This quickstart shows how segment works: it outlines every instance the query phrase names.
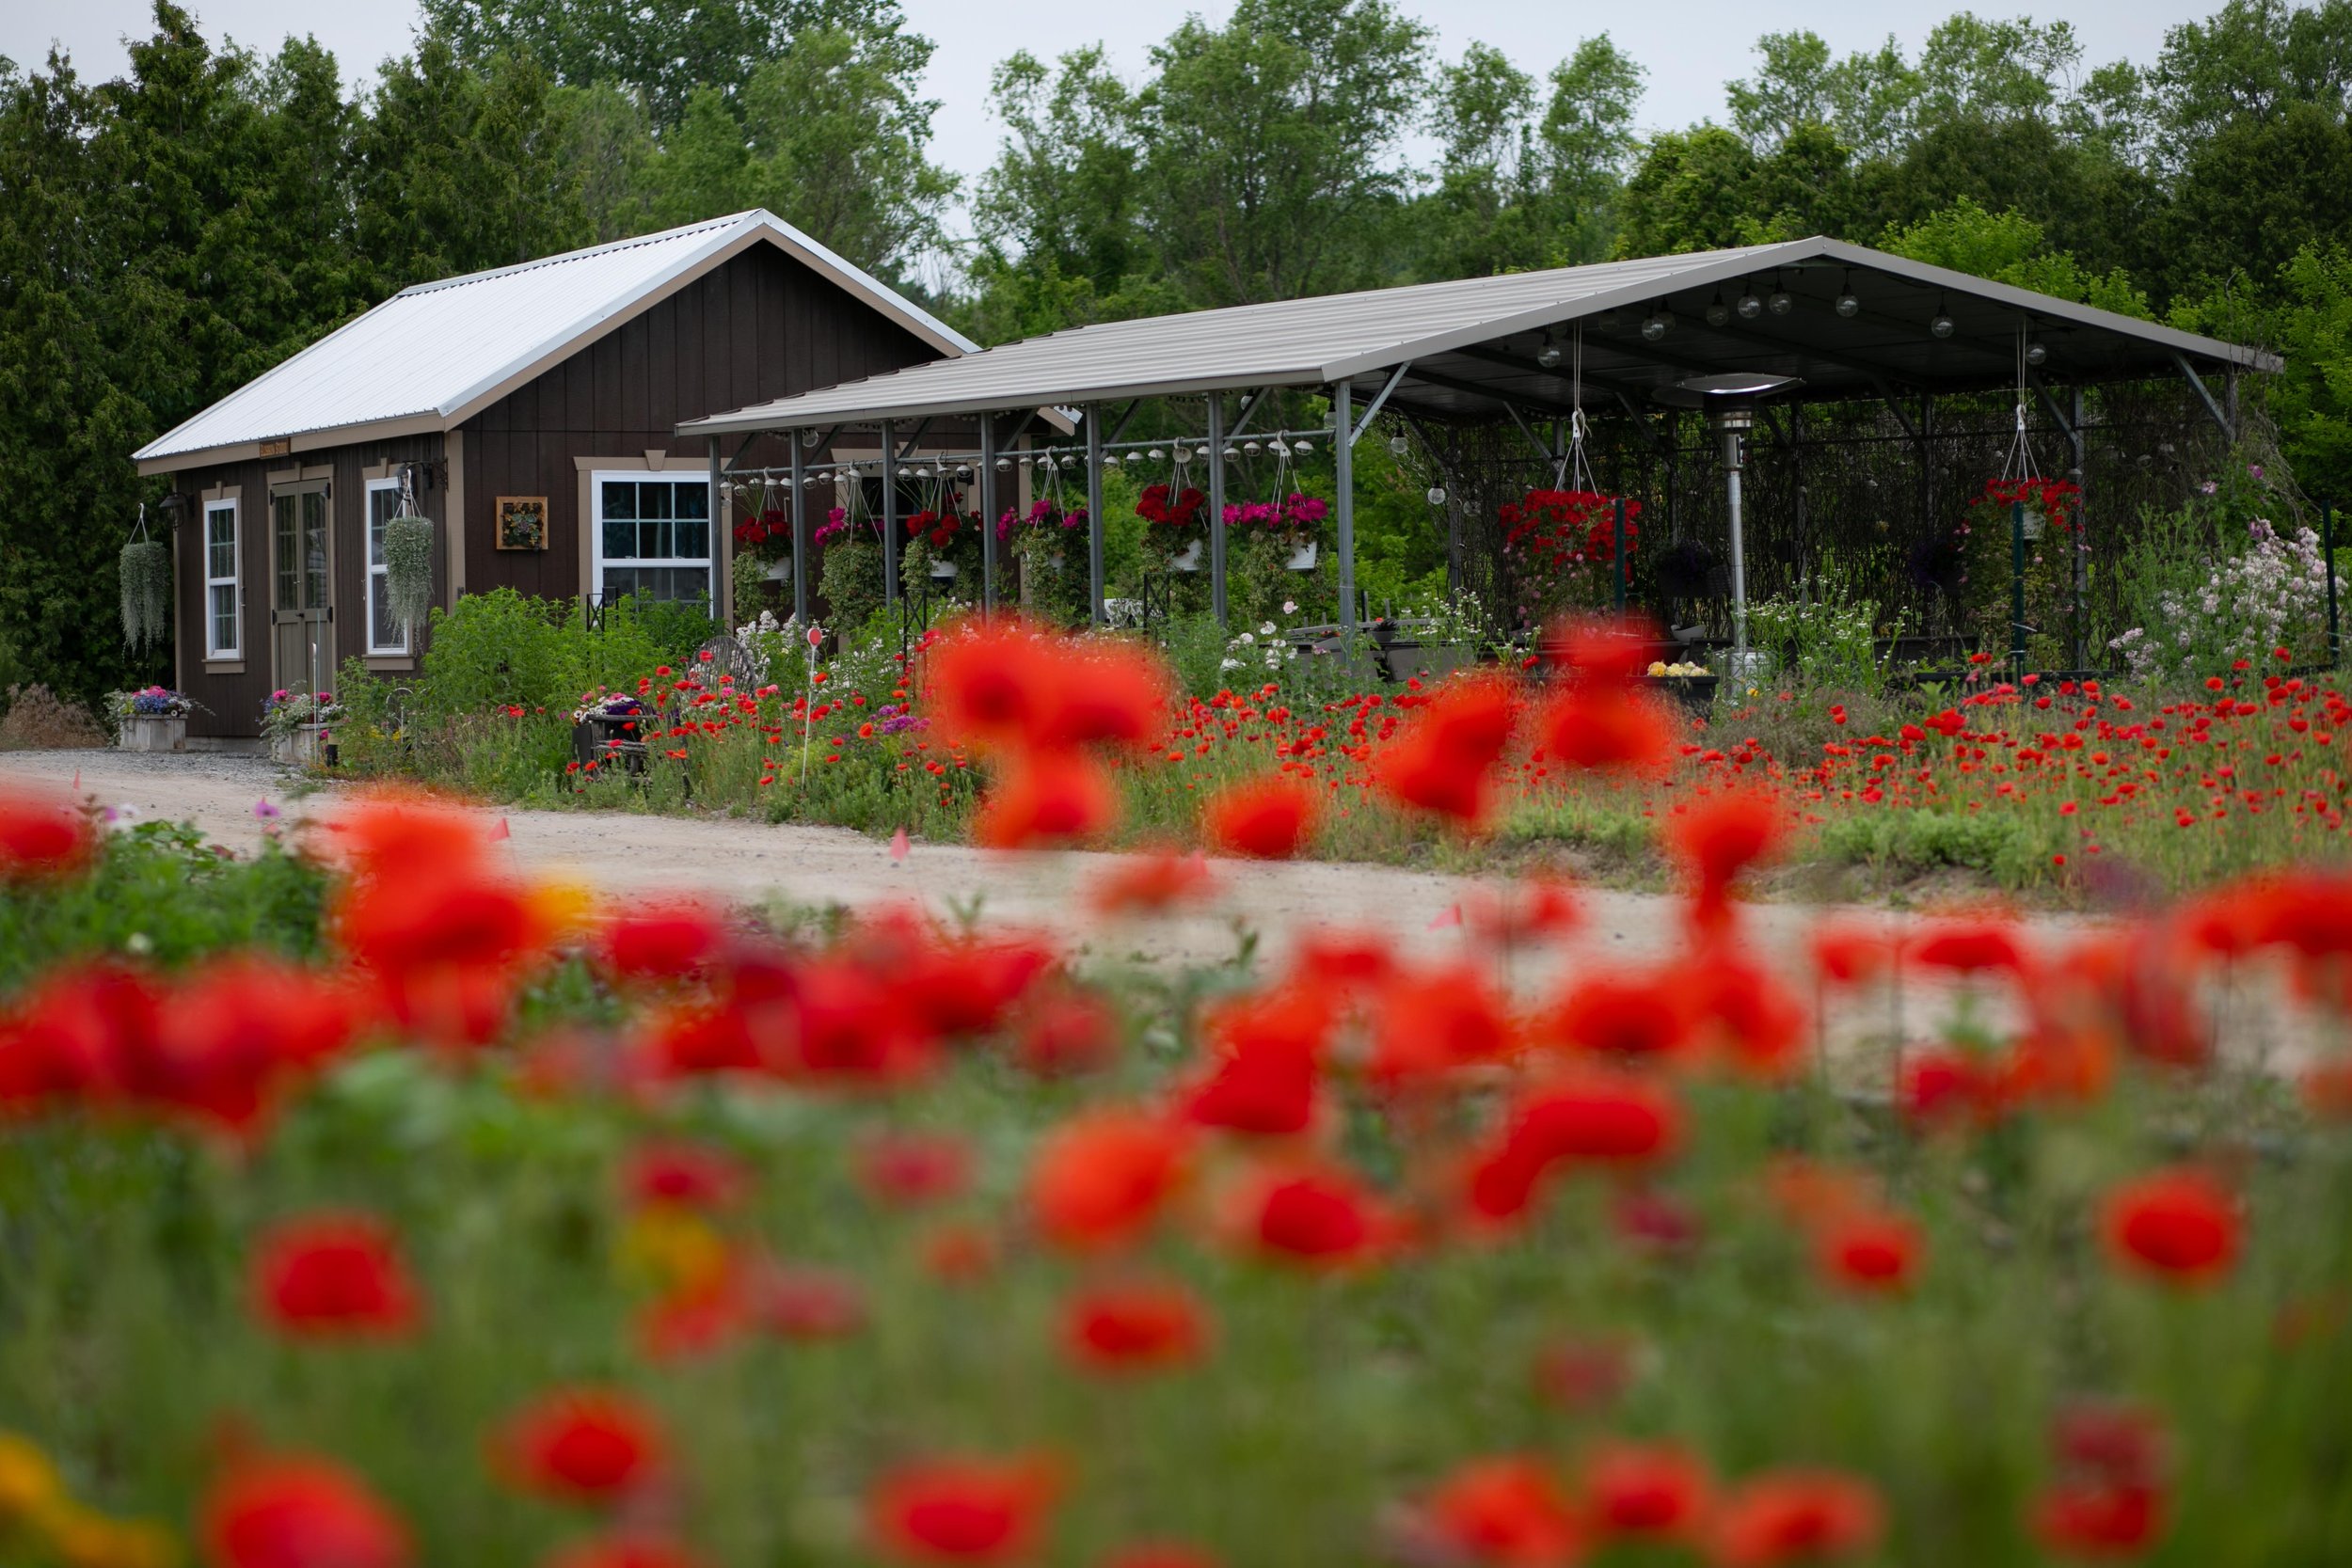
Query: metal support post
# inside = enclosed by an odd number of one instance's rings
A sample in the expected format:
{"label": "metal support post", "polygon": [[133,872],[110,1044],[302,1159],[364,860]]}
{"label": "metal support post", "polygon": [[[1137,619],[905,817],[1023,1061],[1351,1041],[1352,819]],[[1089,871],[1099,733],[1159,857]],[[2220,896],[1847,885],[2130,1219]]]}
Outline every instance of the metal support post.
{"label": "metal support post", "polygon": [[793,431],[786,433],[790,449],[791,520],[793,546],[793,617],[804,630],[810,620],[809,583],[813,550],[808,522],[803,432]]}
{"label": "metal support post", "polygon": [[1224,431],[1222,394],[1212,390],[1207,399],[1208,494],[1212,610],[1221,629],[1228,623],[1227,574],[1227,529],[1224,514],[1225,503]]}
{"label": "metal support post", "polygon": [[1339,559],[1338,589],[1343,634],[1351,640],[1358,628],[1358,609],[1356,597],[1352,442],[1347,436],[1353,430],[1351,387],[1343,380],[1332,388],[1332,402],[1339,438],[1334,442],[1337,528]]}
{"label": "metal support post", "polygon": [[993,416],[984,413],[980,416],[979,503],[982,553],[982,615],[993,616],[996,609],[997,586],[997,520],[999,512],[996,466],[997,454],[995,421]]}
{"label": "metal support post", "polygon": [[713,436],[707,441],[708,493],[706,509],[707,525],[712,531],[712,558],[723,565],[709,600],[723,626],[733,626],[732,578],[733,554],[732,534],[723,503],[722,459],[719,437]]}
{"label": "metal support post", "polygon": [[886,605],[896,609],[900,600],[899,545],[896,479],[898,464],[894,422],[885,419],[881,425],[882,511],[882,551]]}
{"label": "metal support post", "polygon": [[1092,624],[1098,627],[1105,625],[1103,492],[1104,435],[1100,404],[1089,404],[1085,411],[1087,440],[1087,487],[1089,516],[1089,597]]}

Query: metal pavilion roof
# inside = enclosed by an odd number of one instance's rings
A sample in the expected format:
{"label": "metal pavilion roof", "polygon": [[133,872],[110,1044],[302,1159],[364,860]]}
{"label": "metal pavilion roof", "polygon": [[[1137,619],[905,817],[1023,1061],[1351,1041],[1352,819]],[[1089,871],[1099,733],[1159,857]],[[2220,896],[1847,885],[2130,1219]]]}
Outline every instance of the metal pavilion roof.
{"label": "metal pavilion roof", "polygon": [[[2276,370],[2281,362],[2268,354],[1820,237],[1756,246],[1291,300],[1084,326],[682,423],[681,436],[822,427],[1263,387],[1348,384],[1376,389],[1404,365],[1386,406],[1455,417],[1498,417],[1508,407],[1565,415],[1572,404],[1571,329],[1581,329],[1583,404],[1641,406],[1692,375],[1752,372],[1802,378],[1789,395],[1807,400],[1981,389],[2015,384],[2020,324],[2048,351],[2041,374],[2074,383],[2200,370]],[[1731,302],[1747,287],[1789,293],[1793,309],[1709,326],[1704,312],[1717,296]],[[1657,342],[1645,341],[1642,321],[1659,309],[1671,313],[1671,326]],[[1941,311],[1955,321],[1950,338],[1932,337],[1928,323]],[[1564,352],[1556,369],[1537,364],[1548,336]],[[1834,303],[1850,287],[1862,308],[1842,317]]]}
{"label": "metal pavilion roof", "polygon": [[949,356],[976,352],[977,345],[772,214],[755,210],[516,265],[409,287],[324,338],[134,453],[145,472],[163,471],[209,458],[241,455],[255,443],[293,437],[305,449],[330,443],[315,438],[331,433],[338,441],[450,428],[636,313],[755,244],[773,244]]}

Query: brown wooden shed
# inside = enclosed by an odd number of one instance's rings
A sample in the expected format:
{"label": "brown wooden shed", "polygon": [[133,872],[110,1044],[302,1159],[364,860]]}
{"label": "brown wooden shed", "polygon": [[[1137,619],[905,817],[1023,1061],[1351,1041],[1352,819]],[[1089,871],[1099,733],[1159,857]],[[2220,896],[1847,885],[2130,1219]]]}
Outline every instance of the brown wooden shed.
{"label": "brown wooden shed", "polygon": [[329,689],[345,657],[393,673],[414,669],[421,647],[386,613],[381,534],[406,484],[419,512],[436,520],[436,597],[508,588],[545,598],[703,597],[727,613],[731,536],[723,490],[710,483],[707,442],[675,436],[680,421],[974,350],[977,345],[771,214],[755,211],[510,267],[409,288],[321,340],[134,454],[143,475],[168,474],[183,500],[175,515],[175,685],[205,705],[188,725],[192,738],[253,736],[271,691]]}

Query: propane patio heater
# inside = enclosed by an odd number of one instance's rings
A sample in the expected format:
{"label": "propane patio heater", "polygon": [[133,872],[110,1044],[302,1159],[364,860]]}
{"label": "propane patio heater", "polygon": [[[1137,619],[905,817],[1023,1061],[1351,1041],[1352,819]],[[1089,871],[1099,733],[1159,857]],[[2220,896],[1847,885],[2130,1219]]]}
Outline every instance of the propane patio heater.
{"label": "propane patio heater", "polygon": [[1672,405],[1699,409],[1721,442],[1726,487],[1734,639],[1734,650],[1730,672],[1734,680],[1744,681],[1752,674],[1748,646],[1744,559],[1742,478],[1748,438],[1754,428],[1758,402],[1801,385],[1798,378],[1753,372],[1692,376],[1658,394],[1659,400]]}

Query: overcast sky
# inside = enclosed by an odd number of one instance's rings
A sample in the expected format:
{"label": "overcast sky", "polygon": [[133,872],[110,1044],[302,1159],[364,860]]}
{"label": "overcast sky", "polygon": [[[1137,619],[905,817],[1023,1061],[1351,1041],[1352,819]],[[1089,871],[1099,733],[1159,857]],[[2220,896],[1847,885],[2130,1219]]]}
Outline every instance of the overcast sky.
{"label": "overcast sky", "polygon": [[[1404,8],[1436,23],[1441,53],[1454,57],[1473,39],[1497,45],[1524,68],[1539,73],[1570,53],[1581,37],[1606,30],[1649,71],[1643,127],[1677,127],[1704,118],[1724,119],[1723,84],[1750,71],[1754,39],[1769,27],[1808,26],[1842,52],[1875,45],[1890,29],[1913,54],[1933,22],[1965,6],[1965,0],[1919,7],[1875,0],[1817,0],[1792,13],[1719,0],[1656,0],[1631,8],[1552,0],[1403,0]],[[943,102],[931,153],[948,167],[969,176],[992,163],[1000,131],[986,108],[988,69],[1017,47],[1046,56],[1095,40],[1105,43],[1121,71],[1139,75],[1150,45],[1165,37],[1190,11],[1222,22],[1233,0],[1120,0],[1108,6],[1009,8],[968,0],[902,0],[913,24],[938,42],[929,91]],[[189,0],[209,39],[228,36],[267,53],[290,33],[310,31],[334,52],[352,79],[371,76],[377,60],[408,48],[417,13],[413,5],[395,0]],[[60,7],[35,0],[0,0],[0,53],[29,66],[40,61],[53,39],[65,44],[85,77],[115,75],[124,65],[123,35],[145,31],[152,12],[148,0],[73,0]],[[2061,12],[2074,23],[2093,65],[2122,56],[2145,65],[2154,57],[2168,26],[2217,10],[2220,0],[2075,0]],[[1998,0],[1974,0],[1979,14],[2006,14]],[[1046,20],[1057,11],[1078,14],[1067,24]],[[1027,19],[1025,25],[1007,27],[1009,15]]]}

